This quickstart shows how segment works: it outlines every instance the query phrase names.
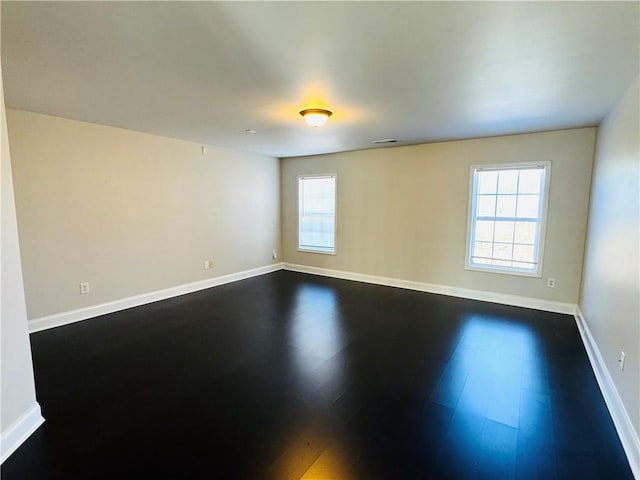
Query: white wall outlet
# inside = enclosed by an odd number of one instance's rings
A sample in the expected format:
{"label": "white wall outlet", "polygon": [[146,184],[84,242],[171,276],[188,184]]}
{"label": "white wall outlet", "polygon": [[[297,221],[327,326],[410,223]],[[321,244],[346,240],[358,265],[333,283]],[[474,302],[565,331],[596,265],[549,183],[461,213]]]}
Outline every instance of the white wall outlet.
{"label": "white wall outlet", "polygon": [[277,259],[277,251],[274,249],[272,253],[272,259]]}
{"label": "white wall outlet", "polygon": [[81,282],[80,285],[80,294],[88,294],[90,291],[90,287],[89,282]]}
{"label": "white wall outlet", "polygon": [[208,148],[206,146],[202,146],[201,149],[201,151],[203,156],[207,156],[208,154]]}
{"label": "white wall outlet", "polygon": [[622,350],[620,353],[619,361],[618,359],[619,365],[619,367],[621,371],[624,371],[625,358],[625,354]]}
{"label": "white wall outlet", "polygon": [[212,269],[213,267],[213,261],[211,260],[206,260],[204,263],[204,269]]}
{"label": "white wall outlet", "polygon": [[556,281],[555,278],[548,278],[547,281],[547,287],[551,288],[555,288]]}

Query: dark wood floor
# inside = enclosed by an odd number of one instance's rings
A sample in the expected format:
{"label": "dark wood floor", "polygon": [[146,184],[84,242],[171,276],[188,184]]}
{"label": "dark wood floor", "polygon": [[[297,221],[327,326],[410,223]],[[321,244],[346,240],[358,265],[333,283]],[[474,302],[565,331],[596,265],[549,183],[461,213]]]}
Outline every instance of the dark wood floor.
{"label": "dark wood floor", "polygon": [[244,479],[512,479],[633,479],[629,466],[593,374],[572,317],[397,289],[282,271],[31,335],[38,398],[47,422],[2,465],[2,479]]}

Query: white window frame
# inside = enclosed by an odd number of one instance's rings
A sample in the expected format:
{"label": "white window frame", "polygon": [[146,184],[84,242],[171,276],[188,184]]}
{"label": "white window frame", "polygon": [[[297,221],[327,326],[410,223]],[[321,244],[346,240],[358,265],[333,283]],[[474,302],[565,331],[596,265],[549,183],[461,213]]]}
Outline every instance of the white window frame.
{"label": "white window frame", "polygon": [[[329,173],[327,174],[308,174],[298,175],[296,181],[296,188],[297,192],[296,201],[296,210],[297,208],[296,220],[297,252],[331,255],[337,255],[337,224],[338,202],[338,178],[336,173]],[[335,187],[334,192],[334,247],[333,252],[331,252],[309,248],[300,248],[300,179],[309,179],[310,178],[334,178]]]}
{"label": "white window frame", "polygon": [[[544,249],[545,242],[551,171],[551,161],[539,161],[535,162],[472,165],[470,169],[469,205],[467,231],[465,269],[469,270],[504,274],[542,278]],[[537,266],[536,271],[506,266],[479,264],[471,262],[475,238],[476,207],[477,195],[477,177],[475,172],[485,170],[496,170],[523,169],[528,167],[538,167],[544,169],[544,187],[540,197],[542,203],[539,207],[539,225],[537,243],[535,244],[537,257]]]}

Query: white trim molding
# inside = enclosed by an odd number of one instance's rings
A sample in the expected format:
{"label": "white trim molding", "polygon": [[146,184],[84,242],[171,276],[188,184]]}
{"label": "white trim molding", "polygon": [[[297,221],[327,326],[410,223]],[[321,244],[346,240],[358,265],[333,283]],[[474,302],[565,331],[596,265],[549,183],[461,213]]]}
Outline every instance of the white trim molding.
{"label": "white trim molding", "polygon": [[615,426],[630,465],[633,474],[636,479],[640,479],[640,438],[635,430],[630,418],[596,343],[585,320],[582,312],[578,305],[575,315],[576,323],[597,381]]}
{"label": "white trim molding", "polygon": [[292,271],[394,287],[502,304],[573,315],[577,306],[573,304],[463,288],[357,273],[289,263],[276,263],[269,265],[156,291],[69,311],[33,319],[28,322],[29,334],[123,310],[225,284],[277,271],[282,269]]}
{"label": "white trim molding", "polygon": [[[548,206],[551,166],[551,160],[545,160],[536,162],[515,162],[496,164],[489,164],[471,165],[470,170],[469,205],[467,227],[465,270],[481,271],[542,278],[544,245],[548,211]],[[478,190],[479,174],[483,172],[498,172],[508,170],[542,170],[537,193],[539,199],[537,215],[526,218],[515,216],[517,212],[513,212],[514,218],[497,218],[493,215],[479,216],[476,208],[479,196]],[[475,242],[475,229],[478,220],[488,220],[494,222],[501,220],[508,220],[517,224],[524,221],[537,224],[534,250],[533,261],[523,263],[530,263],[535,269],[510,266],[500,266],[489,264],[475,263],[473,253]],[[493,194],[498,194],[498,178],[496,175],[496,190]],[[523,195],[516,191],[515,196]],[[491,255],[491,260],[498,260]]]}
{"label": "white trim molding", "polygon": [[200,281],[168,288],[87,307],[33,319],[28,322],[29,334],[44,330],[80,321],[138,306],[186,294],[221,285],[273,272],[282,269],[282,263],[275,263],[270,265],[216,277]]}
{"label": "white trim molding", "polygon": [[0,463],[2,463],[32,434],[36,431],[38,427],[44,423],[44,419],[41,414],[41,410],[39,404],[35,403],[32,407],[7,428],[2,434],[0,440]]}
{"label": "white trim molding", "polygon": [[513,295],[434,284],[399,279],[338,270],[334,270],[297,264],[284,263],[282,269],[286,270],[323,276],[407,289],[456,297],[527,308],[571,315],[575,314],[576,305],[567,303]]}

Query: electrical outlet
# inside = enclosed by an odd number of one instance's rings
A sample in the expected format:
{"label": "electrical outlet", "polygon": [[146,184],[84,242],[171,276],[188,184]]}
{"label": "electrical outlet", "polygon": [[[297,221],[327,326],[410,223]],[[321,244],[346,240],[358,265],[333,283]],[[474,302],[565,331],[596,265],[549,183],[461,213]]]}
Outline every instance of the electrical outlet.
{"label": "electrical outlet", "polygon": [[272,259],[277,259],[277,251],[274,249],[272,253]]}
{"label": "electrical outlet", "polygon": [[547,287],[551,288],[555,288],[556,281],[555,278],[548,278],[547,283]]}
{"label": "electrical outlet", "polygon": [[88,294],[90,291],[90,287],[89,282],[81,282],[80,285],[80,294]]}
{"label": "electrical outlet", "polygon": [[619,365],[619,367],[621,371],[624,371],[625,358],[625,354],[622,350],[620,353],[619,361],[618,359]]}

